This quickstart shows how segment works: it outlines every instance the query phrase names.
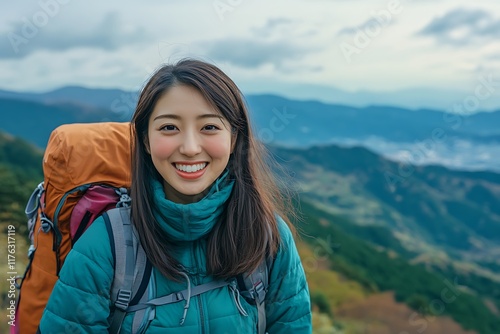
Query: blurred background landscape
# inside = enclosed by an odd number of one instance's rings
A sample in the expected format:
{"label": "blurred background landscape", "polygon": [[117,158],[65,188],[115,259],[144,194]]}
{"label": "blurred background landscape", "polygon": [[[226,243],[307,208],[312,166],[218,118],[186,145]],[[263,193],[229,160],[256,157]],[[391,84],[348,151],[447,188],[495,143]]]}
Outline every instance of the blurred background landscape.
{"label": "blurred background landscape", "polygon": [[[471,5],[454,1],[276,1],[271,4],[259,1],[158,2],[78,2],[50,0],[13,5],[0,13],[0,105],[0,228],[6,241],[8,224],[16,225],[16,271],[22,275],[26,264],[27,234],[24,207],[34,187],[42,180],[42,157],[50,132],[61,124],[81,122],[129,121],[142,85],[159,64],[191,56],[214,62],[230,75],[241,88],[248,104],[257,135],[284,169],[278,172],[295,194],[294,202],[301,218],[295,222],[301,234],[297,242],[310,287],[313,306],[314,333],[371,334],[387,333],[500,334],[500,77],[500,4],[491,0]],[[0,280],[3,312],[9,304],[7,280]],[[2,248],[2,276],[7,274],[7,247]],[[5,316],[0,326],[0,333],[8,330]]]}

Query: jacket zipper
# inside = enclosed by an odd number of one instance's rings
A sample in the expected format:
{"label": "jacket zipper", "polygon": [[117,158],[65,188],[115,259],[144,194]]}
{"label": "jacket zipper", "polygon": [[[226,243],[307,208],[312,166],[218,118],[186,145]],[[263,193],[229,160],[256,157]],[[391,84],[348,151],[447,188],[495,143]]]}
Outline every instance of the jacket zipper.
{"label": "jacket zipper", "polygon": [[200,311],[201,327],[201,332],[204,333],[205,333],[204,320],[204,314],[202,306],[201,295],[200,295],[196,297],[198,297],[198,302]]}
{"label": "jacket zipper", "polygon": [[[206,332],[205,329],[204,314],[202,300],[201,301],[202,295],[197,295],[199,296],[196,296],[198,302],[198,306],[200,311],[200,321],[201,333],[203,334]],[[193,253],[192,251],[195,268],[198,268],[198,264],[196,251],[196,247],[198,243],[198,241],[193,241]],[[196,285],[200,284],[199,283],[197,279],[198,278],[194,278]]]}
{"label": "jacket zipper", "polygon": [[[194,298],[197,298],[199,310],[200,310],[200,321],[201,333],[203,334],[207,331],[205,330],[204,315],[203,306],[201,298],[202,298],[202,295],[199,295]],[[192,255],[195,268],[197,269],[199,265],[197,259],[197,255],[196,253],[197,247],[195,247],[199,244],[198,240],[194,240],[192,244]],[[190,223],[189,222],[189,211],[184,210],[183,213],[183,219],[186,224]],[[193,277],[193,281],[194,280],[196,285],[201,284],[198,281],[197,277]]]}

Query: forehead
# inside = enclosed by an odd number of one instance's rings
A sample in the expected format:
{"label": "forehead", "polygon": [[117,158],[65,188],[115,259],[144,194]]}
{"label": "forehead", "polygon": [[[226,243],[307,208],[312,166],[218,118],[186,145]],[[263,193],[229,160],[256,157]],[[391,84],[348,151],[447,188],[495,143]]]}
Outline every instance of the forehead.
{"label": "forehead", "polygon": [[166,114],[175,115],[182,118],[196,117],[205,114],[215,114],[222,118],[222,114],[208,101],[204,97],[196,88],[184,85],[178,85],[170,88],[159,98],[154,107],[150,118],[154,120],[157,116]]}

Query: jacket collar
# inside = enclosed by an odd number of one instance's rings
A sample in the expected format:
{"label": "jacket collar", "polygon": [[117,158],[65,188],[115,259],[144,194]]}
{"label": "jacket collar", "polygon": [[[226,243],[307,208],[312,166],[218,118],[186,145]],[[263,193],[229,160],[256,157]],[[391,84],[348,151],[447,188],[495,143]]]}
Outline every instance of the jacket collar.
{"label": "jacket collar", "polygon": [[153,213],[160,227],[166,234],[169,239],[173,241],[191,241],[196,240],[208,234],[217,222],[224,209],[226,202],[230,196],[234,184],[234,180],[230,180],[228,174],[230,173],[227,171],[216,180],[207,194],[199,201],[194,203],[184,204],[174,203],[166,198],[162,183],[157,180],[153,180],[154,202],[154,206]]}

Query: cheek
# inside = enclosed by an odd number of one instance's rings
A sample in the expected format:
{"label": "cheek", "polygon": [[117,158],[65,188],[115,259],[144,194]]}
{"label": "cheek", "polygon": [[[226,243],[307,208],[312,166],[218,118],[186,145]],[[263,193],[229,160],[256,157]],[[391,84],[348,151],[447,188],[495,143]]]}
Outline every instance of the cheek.
{"label": "cheek", "polygon": [[227,159],[228,159],[231,152],[231,143],[230,139],[224,140],[214,138],[210,140],[208,140],[205,144],[205,148],[207,152],[212,158]]}
{"label": "cheek", "polygon": [[151,152],[150,152],[153,159],[163,159],[167,158],[172,155],[175,149],[175,145],[171,141],[164,137],[154,137],[150,139],[150,148]]}

